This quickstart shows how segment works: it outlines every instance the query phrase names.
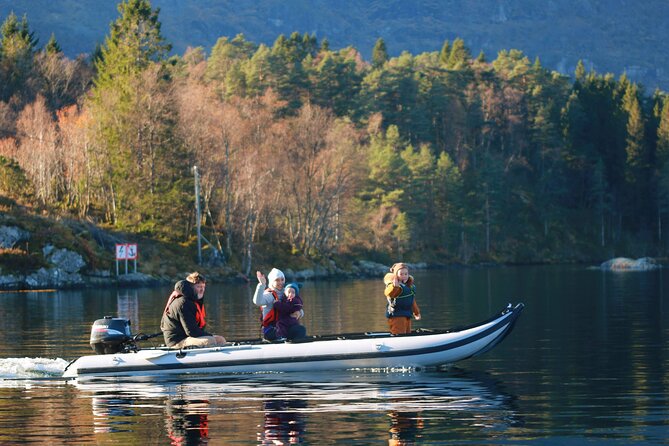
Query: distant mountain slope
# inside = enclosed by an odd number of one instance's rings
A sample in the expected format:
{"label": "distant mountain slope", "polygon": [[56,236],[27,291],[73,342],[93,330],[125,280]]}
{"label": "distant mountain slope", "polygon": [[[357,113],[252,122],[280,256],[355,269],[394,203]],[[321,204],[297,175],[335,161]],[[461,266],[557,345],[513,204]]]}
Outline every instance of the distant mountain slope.
{"label": "distant mountain slope", "polygon": [[[482,50],[491,61],[501,49],[520,49],[532,59],[539,57],[544,65],[565,73],[572,73],[577,61],[582,58],[589,68],[618,75],[626,71],[633,80],[643,82],[648,92],[658,86],[669,92],[669,0],[543,0],[368,0],[266,0],[250,1],[212,0],[208,1],[152,0],[153,7],[160,7],[164,35],[173,43],[175,53],[181,54],[189,46],[202,46],[209,50],[219,37],[243,33],[250,41],[271,44],[280,33],[289,34],[293,31],[315,33],[319,40],[326,37],[333,49],[353,45],[368,59],[377,37],[383,37],[392,56],[406,49],[414,54],[439,50],[446,39],[463,38],[475,57]],[[53,32],[67,55],[91,52],[97,42],[102,42],[116,14],[116,0],[0,0],[0,15],[4,18],[12,10],[19,15],[27,14],[30,25],[44,44]]]}

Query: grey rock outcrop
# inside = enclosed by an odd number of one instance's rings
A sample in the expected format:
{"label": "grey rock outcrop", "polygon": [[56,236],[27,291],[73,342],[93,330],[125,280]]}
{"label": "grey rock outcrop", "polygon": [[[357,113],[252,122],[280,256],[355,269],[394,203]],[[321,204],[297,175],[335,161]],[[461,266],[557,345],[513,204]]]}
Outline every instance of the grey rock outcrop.
{"label": "grey rock outcrop", "polygon": [[652,258],[646,257],[635,259],[620,257],[603,262],[600,266],[601,269],[615,271],[645,271],[658,269],[661,266]]}
{"label": "grey rock outcrop", "polygon": [[17,243],[28,240],[30,236],[29,232],[15,226],[0,226],[0,248],[10,249],[15,247]]}
{"label": "grey rock outcrop", "polygon": [[373,276],[377,275],[381,276],[389,271],[389,266],[391,265],[386,265],[371,261],[364,260],[360,260],[353,265],[353,272],[363,276]]}
{"label": "grey rock outcrop", "polygon": [[19,277],[11,275],[0,277],[0,286],[8,288],[23,286],[36,289],[41,288],[78,286],[86,283],[79,271],[87,265],[81,255],[75,252],[65,249],[57,249],[52,245],[46,245],[42,251],[45,259],[52,265],[48,268],[43,267],[23,277]]}
{"label": "grey rock outcrop", "polygon": [[72,273],[56,268],[40,268],[39,270],[25,277],[25,282],[28,287],[33,288],[60,287],[78,285],[85,283],[82,277],[79,273]]}
{"label": "grey rock outcrop", "polygon": [[10,289],[18,287],[22,283],[22,279],[18,277],[11,274],[6,275],[0,275],[0,289]]}
{"label": "grey rock outcrop", "polygon": [[81,255],[75,252],[65,249],[56,249],[53,245],[48,245],[43,248],[43,253],[48,262],[55,266],[54,268],[70,274],[79,272],[86,264]]}

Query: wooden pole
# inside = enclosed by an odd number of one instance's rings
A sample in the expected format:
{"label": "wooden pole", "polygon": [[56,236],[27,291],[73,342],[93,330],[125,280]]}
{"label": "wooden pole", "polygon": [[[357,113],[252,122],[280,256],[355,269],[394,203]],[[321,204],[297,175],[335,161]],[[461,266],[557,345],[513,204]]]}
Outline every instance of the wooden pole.
{"label": "wooden pole", "polygon": [[199,179],[198,170],[197,166],[194,166],[193,171],[194,171],[195,193],[196,216],[197,236],[198,258],[198,264],[202,264],[202,258],[201,235],[201,218],[199,192]]}

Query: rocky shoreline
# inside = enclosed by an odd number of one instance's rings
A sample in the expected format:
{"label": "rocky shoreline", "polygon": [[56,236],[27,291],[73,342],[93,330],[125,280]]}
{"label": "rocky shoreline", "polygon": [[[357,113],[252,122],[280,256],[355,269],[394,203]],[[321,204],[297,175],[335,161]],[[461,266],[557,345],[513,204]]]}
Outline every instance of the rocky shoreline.
{"label": "rocky shoreline", "polygon": [[[164,286],[172,283],[179,277],[185,277],[190,271],[167,275],[159,275],[136,272],[124,273],[126,267],[123,266],[118,277],[112,270],[92,269],[80,253],[64,248],[58,248],[48,242],[40,251],[46,265],[25,273],[17,272],[4,272],[0,266],[0,290],[33,290],[90,288],[106,286],[129,287]],[[317,265],[311,268],[299,270],[282,268],[288,280],[300,281],[382,277],[388,270],[389,265],[367,260],[357,260],[345,269],[339,267],[334,261],[330,260],[324,265]],[[598,268],[612,271],[651,270],[662,267],[656,260],[649,258],[637,259],[615,258],[601,264]],[[209,266],[201,269],[212,283],[255,282],[255,276],[247,277],[240,272],[226,266],[213,267]],[[29,232],[16,226],[0,226],[0,249],[11,249],[30,238]],[[440,268],[445,265],[429,265],[425,262],[409,264],[412,269]]]}
{"label": "rocky shoreline", "polygon": [[[32,290],[88,288],[104,286],[130,287],[135,286],[158,286],[172,283],[179,277],[185,277],[189,271],[173,274],[148,274],[144,272],[132,272],[125,274],[125,265],[121,265],[118,276],[112,267],[108,270],[93,268],[80,253],[70,249],[57,247],[50,243],[45,243],[38,254],[41,264],[37,267],[23,269],[18,265],[10,265],[4,272],[0,263],[0,290]],[[379,277],[388,271],[388,265],[365,260],[356,261],[344,270],[331,260],[324,265],[316,265],[311,268],[298,270],[282,268],[288,280],[311,280],[348,278]],[[17,225],[6,225],[0,225],[0,250],[11,251],[25,244],[31,239],[31,233]],[[242,273],[224,265],[214,267],[210,265],[201,269],[213,283],[255,282],[255,277],[247,277]],[[412,264],[415,269],[428,268],[426,263]]]}
{"label": "rocky shoreline", "polygon": [[[0,275],[0,290],[29,290],[90,288],[103,286],[132,287],[162,286],[173,283],[178,277],[161,277],[137,272],[115,275],[107,271],[98,270],[88,273],[81,271],[84,265],[83,260],[79,254],[62,249],[57,250],[51,246],[44,248],[53,252],[47,257],[51,263],[51,267],[43,268],[25,275],[15,274]],[[354,263],[349,271],[341,269],[332,263],[330,268],[319,266],[310,269],[294,270],[287,268],[283,270],[288,280],[298,281],[343,279],[350,278],[382,277],[388,270],[388,266],[370,261],[362,260]],[[242,274],[226,268],[221,268],[221,274],[208,273],[209,281],[215,283],[255,282],[255,277],[248,278]],[[425,269],[429,267],[426,263],[418,263],[409,265],[415,269]],[[180,276],[184,277],[189,273],[184,271]]]}
{"label": "rocky shoreline", "polygon": [[[105,286],[129,287],[134,286],[156,286],[170,284],[179,277],[187,275],[188,271],[172,276],[164,276],[135,272],[124,274],[125,266],[123,265],[118,276],[110,270],[92,269],[80,253],[64,248],[58,248],[48,242],[40,251],[46,265],[25,273],[0,271],[0,290],[31,290],[87,288]],[[289,280],[315,280],[324,279],[376,277],[382,276],[388,270],[388,266],[372,261],[361,260],[354,262],[348,269],[342,269],[333,261],[329,261],[325,266],[319,265],[312,268],[297,270],[285,268],[284,273]],[[0,249],[11,250],[30,239],[29,232],[17,226],[2,225],[0,229]],[[241,273],[225,266],[215,268],[209,267],[202,268],[212,282],[255,282],[255,277],[248,278]],[[428,267],[426,263],[412,264],[412,268],[423,269]]]}

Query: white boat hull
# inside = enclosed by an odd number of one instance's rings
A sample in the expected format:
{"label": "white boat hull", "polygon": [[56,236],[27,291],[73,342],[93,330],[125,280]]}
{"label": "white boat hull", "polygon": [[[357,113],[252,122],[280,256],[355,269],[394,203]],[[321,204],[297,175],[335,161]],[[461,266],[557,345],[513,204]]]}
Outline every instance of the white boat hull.
{"label": "white boat hull", "polygon": [[305,342],[267,343],[236,343],[222,347],[176,350],[164,348],[139,350],[138,352],[84,356],[70,363],[62,376],[68,378],[98,377],[147,376],[173,374],[216,374],[239,373],[316,371],[326,371],[360,368],[420,368],[450,364],[483,353],[496,345],[509,333],[523,308],[523,304],[518,304],[514,307],[509,306],[496,316],[480,324],[453,331],[420,331],[406,335],[392,336],[387,333],[373,333],[314,338]]}

